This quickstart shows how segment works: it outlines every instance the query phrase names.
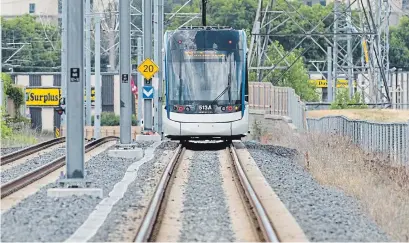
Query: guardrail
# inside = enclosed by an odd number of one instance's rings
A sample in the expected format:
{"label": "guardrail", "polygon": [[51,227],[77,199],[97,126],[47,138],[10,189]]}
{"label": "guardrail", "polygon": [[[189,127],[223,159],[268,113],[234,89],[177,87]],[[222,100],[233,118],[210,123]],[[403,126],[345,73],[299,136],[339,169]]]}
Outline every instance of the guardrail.
{"label": "guardrail", "polygon": [[308,131],[313,132],[330,133],[351,138],[352,142],[358,145],[365,150],[376,153],[381,153],[387,155],[392,162],[409,165],[409,123],[387,123],[371,122],[360,120],[352,120],[342,116],[327,116],[319,119],[311,118],[307,118]]}
{"label": "guardrail", "polygon": [[300,97],[296,95],[294,89],[287,87],[278,87],[274,86],[270,83],[264,82],[249,82],[249,105],[250,109],[259,110],[264,110],[265,114],[271,114],[276,115],[287,116],[291,118],[292,122],[297,128],[299,130],[303,131],[306,127],[306,110],[305,103],[301,101]]}
{"label": "guardrail", "polygon": [[372,122],[361,120],[353,120],[343,116],[328,116],[318,119],[306,117],[306,104],[301,101],[292,88],[282,87],[274,87],[271,83],[255,82],[249,82],[249,103],[250,109],[258,110],[262,110],[267,114],[286,116],[290,117],[293,123],[299,131],[304,131],[324,133],[350,137],[353,143],[357,144],[364,150],[375,153],[381,153],[389,157],[390,161],[400,164],[409,165],[409,123],[386,123]]}

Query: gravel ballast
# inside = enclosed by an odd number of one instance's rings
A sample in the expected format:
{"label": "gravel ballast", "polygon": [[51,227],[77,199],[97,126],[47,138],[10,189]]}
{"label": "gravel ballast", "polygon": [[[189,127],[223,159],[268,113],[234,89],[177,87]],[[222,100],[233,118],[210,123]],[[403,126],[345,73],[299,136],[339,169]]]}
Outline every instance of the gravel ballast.
{"label": "gravel ballast", "polygon": [[218,151],[195,151],[189,169],[189,177],[185,188],[182,217],[182,227],[179,241],[204,241],[208,242],[235,241],[234,234],[231,225],[231,221],[226,200],[226,196],[222,186],[222,177],[219,164]]}
{"label": "gravel ballast", "polygon": [[60,157],[65,155],[65,149],[64,149],[60,147],[48,152],[40,155],[30,159],[21,164],[4,171],[2,171],[1,176],[1,182],[2,184],[14,179],[27,173],[54,160]]}
{"label": "gravel ballast", "polygon": [[4,155],[12,153],[22,149],[26,147],[9,147],[7,148],[1,148],[0,152],[1,156],[5,156]]}
{"label": "gravel ballast", "polygon": [[320,185],[302,166],[298,164],[295,157],[296,151],[291,149],[275,146],[246,142],[245,145],[273,190],[274,190],[298,222],[310,241],[335,241],[339,242],[352,241],[390,241],[387,235],[369,218],[364,214],[357,201],[353,198],[344,194],[342,191],[334,188]]}
{"label": "gravel ballast", "polygon": [[[2,242],[9,241],[29,241],[56,242],[63,241],[73,234],[76,230],[88,217],[102,198],[93,198],[88,196],[60,198],[55,198],[47,197],[47,189],[57,186],[53,183],[44,187],[37,193],[25,199],[14,207],[2,214],[1,221],[2,232],[1,239]],[[103,188],[103,197],[107,196],[115,184],[123,178],[125,172],[129,165],[135,162],[136,160],[108,157],[108,149],[88,161],[85,165],[88,179],[92,181],[92,187]]]}

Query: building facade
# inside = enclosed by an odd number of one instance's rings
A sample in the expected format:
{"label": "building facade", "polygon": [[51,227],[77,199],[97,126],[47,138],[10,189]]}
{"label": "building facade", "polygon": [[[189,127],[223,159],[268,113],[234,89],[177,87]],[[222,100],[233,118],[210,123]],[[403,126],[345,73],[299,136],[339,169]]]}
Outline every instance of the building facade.
{"label": "building facade", "polygon": [[38,17],[36,20],[49,23],[57,23],[59,16],[59,0],[2,0],[0,3],[1,15],[3,18],[8,19],[28,14]]}

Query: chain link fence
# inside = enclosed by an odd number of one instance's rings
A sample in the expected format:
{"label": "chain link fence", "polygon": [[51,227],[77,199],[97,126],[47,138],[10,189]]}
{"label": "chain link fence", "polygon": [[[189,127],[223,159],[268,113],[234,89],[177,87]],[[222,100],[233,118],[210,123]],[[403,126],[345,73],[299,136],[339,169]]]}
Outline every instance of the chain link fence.
{"label": "chain link fence", "polygon": [[371,122],[359,120],[351,120],[343,116],[328,116],[319,119],[311,118],[307,118],[307,123],[308,131],[315,132],[335,134],[348,137],[356,144],[367,151],[387,155],[390,160],[395,163],[409,165],[409,121],[406,123],[385,123]]}

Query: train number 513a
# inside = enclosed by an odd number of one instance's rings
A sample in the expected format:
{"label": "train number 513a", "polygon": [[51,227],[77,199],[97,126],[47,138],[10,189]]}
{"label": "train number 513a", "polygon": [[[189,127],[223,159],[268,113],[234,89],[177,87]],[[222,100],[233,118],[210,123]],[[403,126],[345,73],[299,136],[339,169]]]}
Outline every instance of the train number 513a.
{"label": "train number 513a", "polygon": [[154,66],[152,65],[144,65],[144,72],[153,72],[154,70]]}

